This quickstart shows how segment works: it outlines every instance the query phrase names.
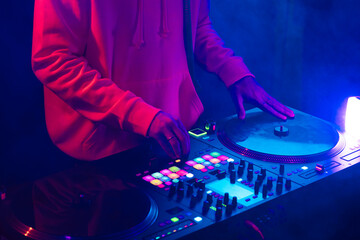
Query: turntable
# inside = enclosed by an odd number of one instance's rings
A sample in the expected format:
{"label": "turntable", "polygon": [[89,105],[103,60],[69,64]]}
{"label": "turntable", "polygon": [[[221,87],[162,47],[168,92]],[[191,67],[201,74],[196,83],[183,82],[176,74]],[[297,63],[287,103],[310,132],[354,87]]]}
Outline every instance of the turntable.
{"label": "turntable", "polygon": [[[308,201],[317,201],[325,206],[320,192],[328,189],[311,183],[321,183],[323,179],[331,179],[335,173],[351,167],[360,161],[360,140],[349,143],[346,134],[340,132],[330,123],[294,109],[295,118],[285,121],[281,121],[257,109],[247,111],[246,121],[242,121],[233,116],[217,122],[215,134],[208,134],[202,129],[192,130],[190,158],[179,162],[169,162],[157,169],[140,169],[134,178],[125,180],[120,176],[108,175],[96,168],[75,167],[22,186],[10,189],[5,200],[1,201],[2,227],[7,229],[6,236],[16,236],[16,239],[136,239],[140,240],[177,239],[262,239],[265,235],[266,239],[311,239],[306,231],[291,232],[292,227],[284,219],[287,213],[314,217],[318,207],[307,209],[302,203]],[[329,199],[338,200],[334,195]],[[123,166],[113,166],[113,170]],[[278,230],[274,231],[274,225]]]}
{"label": "turntable", "polygon": [[274,117],[258,109],[253,109],[248,111],[246,119],[242,121],[233,116],[225,120],[218,134],[220,141],[228,148],[242,155],[260,160],[281,163],[306,163],[312,161],[317,161],[327,159],[337,154],[343,150],[345,143],[342,136],[330,123],[302,112],[294,110],[296,117],[285,122],[279,121]]}

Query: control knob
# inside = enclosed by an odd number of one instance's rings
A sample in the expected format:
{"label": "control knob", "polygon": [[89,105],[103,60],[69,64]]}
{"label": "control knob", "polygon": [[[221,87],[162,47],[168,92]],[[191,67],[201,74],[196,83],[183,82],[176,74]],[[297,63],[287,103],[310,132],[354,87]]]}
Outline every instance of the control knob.
{"label": "control knob", "polygon": [[202,214],[205,215],[207,214],[211,205],[212,204],[208,202],[210,201],[205,200],[207,201],[204,201],[202,209]]}
{"label": "control knob", "polygon": [[285,185],[285,189],[288,191],[292,190],[291,189],[291,179],[286,179]]}

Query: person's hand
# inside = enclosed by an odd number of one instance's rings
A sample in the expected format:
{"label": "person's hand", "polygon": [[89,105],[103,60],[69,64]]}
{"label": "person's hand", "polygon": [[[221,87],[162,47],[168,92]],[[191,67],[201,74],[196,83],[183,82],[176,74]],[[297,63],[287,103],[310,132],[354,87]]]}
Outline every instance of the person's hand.
{"label": "person's hand", "polygon": [[166,113],[161,111],[156,115],[151,124],[148,131],[148,136],[154,138],[160,145],[163,149],[172,159],[176,159],[180,158],[189,154],[190,148],[190,138],[186,129],[179,119],[174,118],[170,115]]}
{"label": "person's hand", "polygon": [[289,117],[292,118],[295,116],[292,110],[286,107],[268,94],[256,81],[253,77],[245,77],[231,85],[229,89],[232,97],[235,104],[239,119],[245,119],[245,110],[243,105],[244,101],[250,103],[271,114],[278,118],[285,120]]}

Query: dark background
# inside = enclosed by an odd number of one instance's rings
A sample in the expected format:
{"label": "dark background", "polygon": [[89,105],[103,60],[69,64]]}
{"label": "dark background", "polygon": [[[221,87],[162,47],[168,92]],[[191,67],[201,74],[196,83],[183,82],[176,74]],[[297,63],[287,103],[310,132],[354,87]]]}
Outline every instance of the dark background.
{"label": "dark background", "polygon": [[[211,14],[215,28],[228,46],[234,49],[237,54],[242,56],[250,69],[264,88],[277,99],[290,106],[340,125],[338,113],[345,99],[349,96],[360,95],[359,75],[360,71],[360,1],[350,0],[212,0]],[[1,49],[0,66],[1,92],[0,96],[1,110],[1,153],[0,182],[8,184],[28,179],[29,173],[34,174],[40,173],[39,169],[56,169],[58,165],[66,156],[53,146],[47,134],[44,119],[42,86],[32,72],[30,64],[32,32],[33,0],[19,0],[2,3],[0,10],[0,43]],[[201,95],[206,108],[205,117],[217,119],[236,113],[225,86],[214,75],[209,74],[198,68],[197,74],[205,90]]]}

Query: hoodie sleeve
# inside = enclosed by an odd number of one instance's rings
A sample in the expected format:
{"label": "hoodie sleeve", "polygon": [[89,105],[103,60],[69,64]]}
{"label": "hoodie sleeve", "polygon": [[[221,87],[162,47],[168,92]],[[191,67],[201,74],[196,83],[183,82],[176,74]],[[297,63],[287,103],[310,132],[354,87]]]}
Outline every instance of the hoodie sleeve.
{"label": "hoodie sleeve", "polygon": [[100,121],[117,128],[130,131],[145,136],[152,120],[160,110],[146,103],[140,98],[136,96],[131,92],[120,89],[111,79],[102,77],[98,71],[90,66],[87,60],[84,56],[90,25],[90,1],[86,0],[36,0],[35,5],[33,38],[32,59],[32,67],[35,74],[45,87],[49,89],[84,117],[92,121]]}
{"label": "hoodie sleeve", "polygon": [[242,58],[238,56],[234,56],[234,53],[231,49],[224,47],[224,43],[213,28],[212,23],[209,17],[209,0],[201,0],[198,20],[195,38],[195,47],[194,51],[196,59],[205,66],[208,71],[216,73],[220,77],[227,87],[231,86],[234,83],[244,77],[249,76],[255,77],[253,76],[244,63]]}

